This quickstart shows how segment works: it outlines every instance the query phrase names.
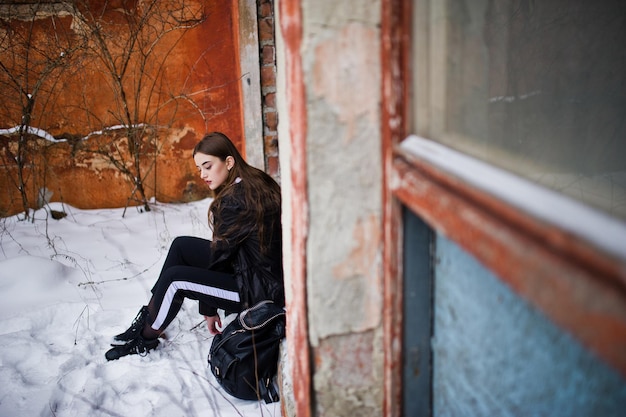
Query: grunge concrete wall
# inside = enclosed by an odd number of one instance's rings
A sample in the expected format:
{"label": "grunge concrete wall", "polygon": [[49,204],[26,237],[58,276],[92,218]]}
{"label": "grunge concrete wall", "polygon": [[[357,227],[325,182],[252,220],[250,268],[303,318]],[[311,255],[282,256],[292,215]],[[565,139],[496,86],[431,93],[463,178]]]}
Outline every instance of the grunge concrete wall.
{"label": "grunge concrete wall", "polygon": [[[162,67],[155,64],[146,71],[163,71],[150,76],[163,76],[159,93],[152,96],[150,115],[159,107],[159,119],[153,123],[162,127],[158,135],[162,146],[156,165],[146,180],[148,196],[166,202],[186,201],[208,195],[197,176],[191,157],[191,150],[207,131],[219,130],[227,133],[245,154],[247,139],[258,141],[254,164],[263,168],[263,139],[261,126],[256,128],[257,138],[245,138],[242,102],[254,94],[259,95],[259,54],[256,50],[256,90],[250,81],[245,84],[250,91],[242,91],[238,39],[251,29],[243,26],[252,24],[257,31],[255,15],[239,23],[239,8],[255,11],[256,0],[241,0],[240,8],[233,2],[188,2],[189,7],[201,8],[206,20],[186,33],[178,43],[174,36],[165,38],[156,49],[154,62],[159,63],[162,57],[166,57]],[[115,106],[114,95],[97,63],[82,60],[74,65],[81,70],[69,72],[58,81],[59,86],[50,97],[42,97],[34,111],[31,126],[43,130],[57,138],[68,140],[60,143],[41,143],[41,150],[27,161],[28,190],[31,202],[36,202],[39,190],[45,187],[52,192],[52,201],[61,201],[81,208],[114,207],[126,206],[132,187],[105,159],[81,151],[93,145],[92,139],[80,140],[90,134],[120,123],[108,111]],[[8,179],[15,173],[14,160],[10,157],[15,151],[15,136],[0,134],[0,215],[10,215],[22,210],[16,186]],[[64,22],[67,27],[76,30],[71,24],[72,16],[66,12],[59,15],[53,7],[50,12],[41,16],[35,23],[35,34],[45,31],[52,19]],[[0,129],[14,128],[21,121],[19,112],[5,112],[0,113]],[[14,5],[6,4],[1,6],[3,19],[11,20],[13,25],[24,25]],[[123,14],[109,2],[106,11],[107,21],[118,22]],[[187,100],[178,100],[175,106],[170,97],[182,95],[193,99],[196,105],[190,105]],[[256,114],[261,121],[260,97],[256,97],[257,105]],[[92,0],[93,8],[104,3],[100,0]],[[5,103],[19,98],[4,96]],[[260,47],[255,37],[254,49]]]}
{"label": "grunge concrete wall", "polygon": [[[380,127],[380,3],[376,1],[304,1],[300,2],[302,44],[297,57],[283,56],[282,43],[277,47],[279,76],[278,95],[280,120],[279,131],[285,210],[286,239],[285,267],[289,287],[293,287],[290,272],[303,254],[298,252],[298,226],[306,223],[306,286],[307,342],[310,347],[310,364],[297,364],[300,369],[311,365],[312,385],[310,392],[302,392],[297,380],[293,381],[296,396],[303,398],[309,395],[313,416],[357,415],[362,416],[380,416],[382,409],[382,374],[381,313],[382,309],[381,256],[382,251],[381,222],[382,165]],[[299,103],[293,85],[299,76],[304,87],[304,103]],[[279,16],[283,30],[291,29],[293,16],[288,13]],[[293,119],[299,106],[305,106],[304,120]],[[304,161],[295,141],[303,133]],[[300,170],[305,170],[306,185],[299,185]],[[285,43],[293,42],[290,33],[282,33]],[[299,296],[288,289],[288,298]],[[297,208],[302,202],[305,206],[304,213]],[[297,351],[291,359],[301,361]],[[292,67],[301,61],[301,71]],[[288,338],[288,344],[302,342]],[[287,167],[291,170],[291,179],[286,175]]]}
{"label": "grunge concrete wall", "polygon": [[379,118],[380,89],[379,40],[379,8],[376,2],[303,2],[305,51],[304,56],[304,74],[307,87],[308,131],[307,164],[309,181],[310,221],[307,265],[309,328],[315,366],[314,383],[318,416],[349,415],[371,416],[380,415],[382,384],[381,317],[382,303],[381,226],[382,166]]}

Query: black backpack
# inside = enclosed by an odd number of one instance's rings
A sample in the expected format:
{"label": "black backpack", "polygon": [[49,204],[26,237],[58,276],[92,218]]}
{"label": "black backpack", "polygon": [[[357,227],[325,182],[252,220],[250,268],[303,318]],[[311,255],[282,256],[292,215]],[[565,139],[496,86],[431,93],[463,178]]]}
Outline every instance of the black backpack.
{"label": "black backpack", "polygon": [[285,337],[285,310],[270,301],[263,301],[248,309],[241,312],[221,333],[214,336],[208,357],[209,368],[225,391],[235,397],[246,400],[257,400],[264,399],[267,404],[280,400],[273,379],[277,372],[280,341]]}

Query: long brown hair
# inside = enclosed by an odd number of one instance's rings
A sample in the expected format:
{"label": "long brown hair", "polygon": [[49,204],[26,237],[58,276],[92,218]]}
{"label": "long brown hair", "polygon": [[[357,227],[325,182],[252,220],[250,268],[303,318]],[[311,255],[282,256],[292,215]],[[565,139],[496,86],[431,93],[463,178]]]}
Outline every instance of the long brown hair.
{"label": "long brown hair", "polygon": [[[234,158],[235,163],[229,172],[226,181],[215,190],[215,198],[209,209],[209,213],[219,213],[219,209],[225,197],[233,194],[235,188],[231,186],[237,178],[241,178],[240,186],[244,188],[244,210],[238,215],[242,220],[249,219],[253,216],[258,233],[262,251],[266,250],[269,241],[266,235],[269,231],[265,231],[264,218],[267,211],[276,211],[280,214],[281,198],[280,187],[271,176],[247,163],[229,138],[221,132],[213,132],[204,136],[202,140],[194,147],[193,154],[200,153],[213,156],[225,161],[229,156]],[[234,229],[245,222],[237,222],[229,229],[223,230],[221,234],[216,236],[213,222],[209,222],[214,232],[213,241],[228,240],[231,236],[236,234]],[[276,221],[281,221],[279,216]]]}

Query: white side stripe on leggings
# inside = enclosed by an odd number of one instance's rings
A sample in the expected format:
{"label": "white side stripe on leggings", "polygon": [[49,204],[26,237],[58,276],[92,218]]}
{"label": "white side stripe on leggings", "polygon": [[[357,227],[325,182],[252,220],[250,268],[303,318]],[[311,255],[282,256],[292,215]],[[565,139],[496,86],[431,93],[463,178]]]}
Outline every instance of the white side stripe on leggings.
{"label": "white side stripe on leggings", "polygon": [[167,290],[157,316],[151,327],[155,330],[157,330],[163,325],[173,300],[175,293],[180,290],[192,291],[198,293],[203,294],[236,302],[240,301],[238,292],[226,290],[219,288],[204,285],[185,281],[175,281],[170,284]]}

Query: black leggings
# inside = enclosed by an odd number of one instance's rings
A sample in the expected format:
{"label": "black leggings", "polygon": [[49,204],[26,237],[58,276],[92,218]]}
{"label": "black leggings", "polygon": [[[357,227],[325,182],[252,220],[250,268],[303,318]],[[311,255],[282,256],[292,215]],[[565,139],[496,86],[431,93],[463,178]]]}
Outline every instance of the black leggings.
{"label": "black leggings", "polygon": [[172,243],[158,279],[152,290],[152,297],[148,305],[150,316],[150,324],[144,330],[144,336],[157,337],[171,322],[179,311],[185,298],[197,300],[202,304],[201,308],[215,313],[218,308],[233,312],[240,311],[240,300],[237,286],[233,275],[208,269],[210,258],[211,249],[209,240],[193,237],[176,237]]}

